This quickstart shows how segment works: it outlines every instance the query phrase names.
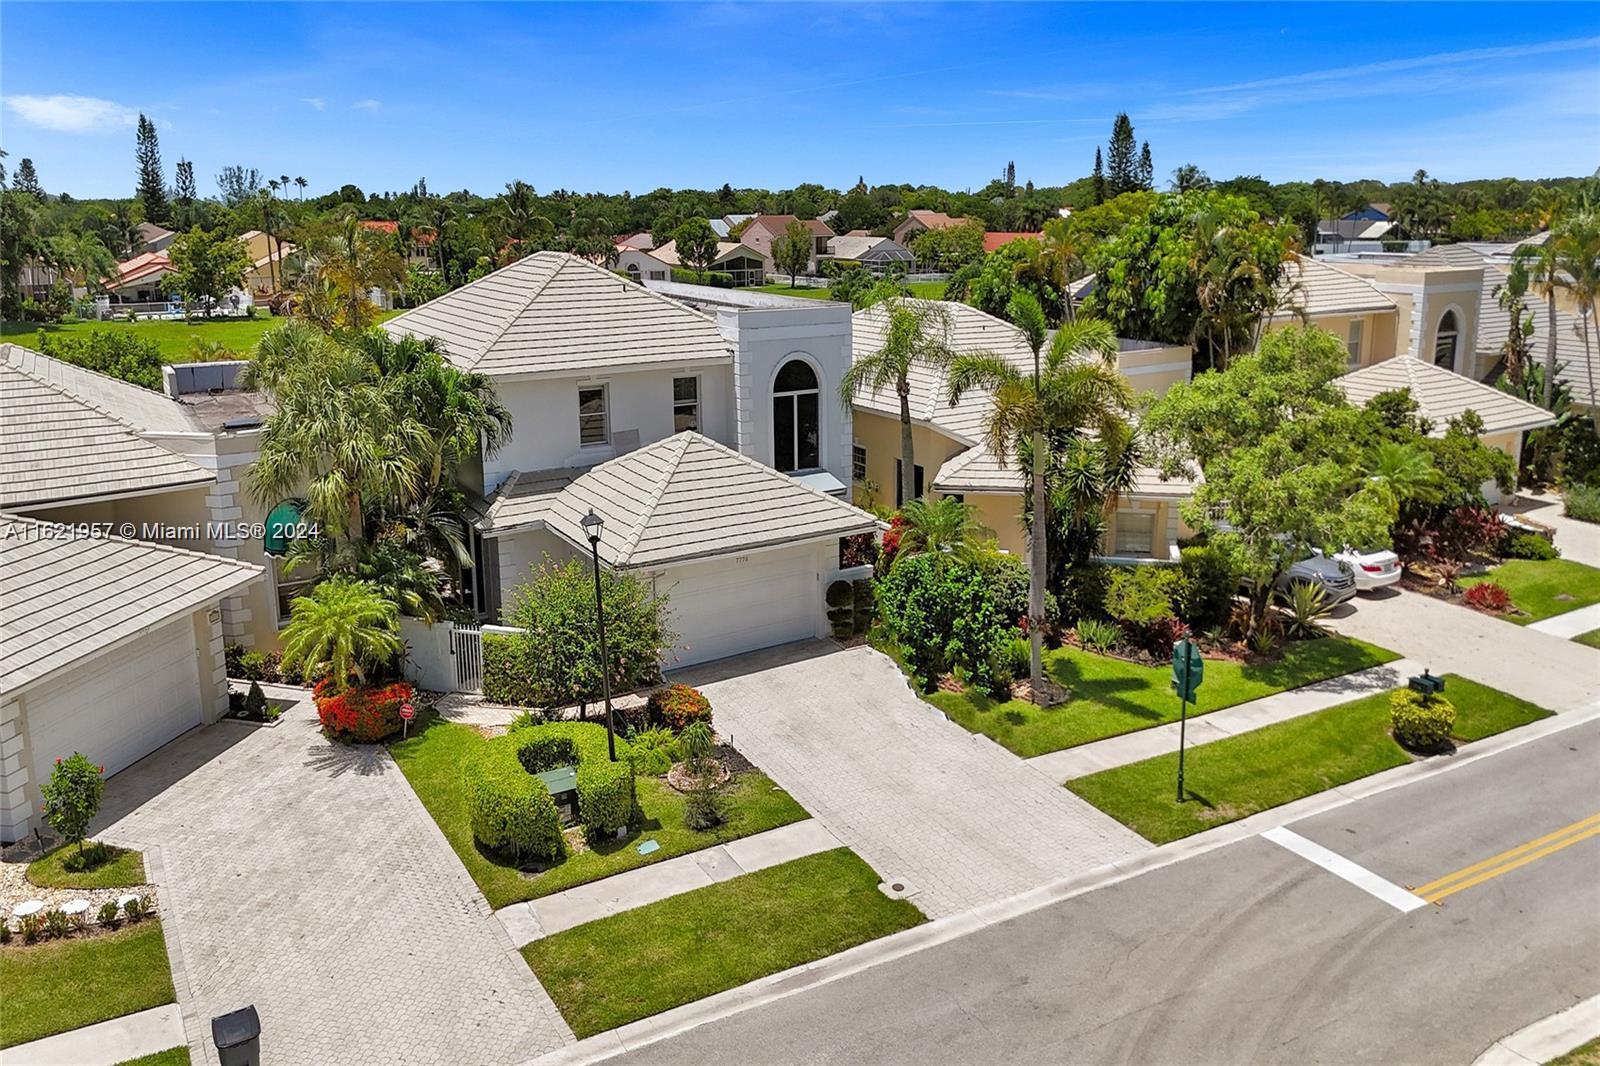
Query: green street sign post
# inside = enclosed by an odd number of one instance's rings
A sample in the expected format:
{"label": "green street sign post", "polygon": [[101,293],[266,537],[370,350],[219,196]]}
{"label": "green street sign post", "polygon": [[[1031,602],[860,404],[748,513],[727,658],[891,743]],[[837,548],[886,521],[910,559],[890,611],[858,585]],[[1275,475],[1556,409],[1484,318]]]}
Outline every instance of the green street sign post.
{"label": "green street sign post", "polygon": [[1195,695],[1203,680],[1204,668],[1200,649],[1187,636],[1174,645],[1172,660],[1172,684],[1180,697],[1180,741],[1177,786],[1177,798],[1179,803],[1185,802],[1184,775],[1187,705],[1195,699]]}

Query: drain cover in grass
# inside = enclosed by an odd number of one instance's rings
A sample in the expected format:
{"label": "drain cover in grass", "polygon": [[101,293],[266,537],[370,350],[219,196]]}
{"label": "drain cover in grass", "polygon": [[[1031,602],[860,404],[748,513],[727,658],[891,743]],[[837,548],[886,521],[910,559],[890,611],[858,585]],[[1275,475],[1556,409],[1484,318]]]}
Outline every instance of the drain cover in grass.
{"label": "drain cover in grass", "polygon": [[659,841],[653,840],[644,841],[637,845],[637,853],[641,855],[648,855],[660,849]]}

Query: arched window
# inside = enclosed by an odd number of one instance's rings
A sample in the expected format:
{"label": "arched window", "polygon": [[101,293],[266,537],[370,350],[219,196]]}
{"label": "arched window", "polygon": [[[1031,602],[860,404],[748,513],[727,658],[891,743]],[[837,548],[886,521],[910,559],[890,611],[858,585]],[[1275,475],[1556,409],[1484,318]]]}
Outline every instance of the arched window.
{"label": "arched window", "polygon": [[625,270],[630,280],[639,284],[641,275],[637,264],[630,263],[625,266]]}
{"label": "arched window", "polygon": [[820,391],[816,373],[808,363],[799,359],[792,359],[781,367],[775,380],[773,399],[774,467],[783,472],[817,469],[820,465]]}
{"label": "arched window", "polygon": [[1434,356],[1435,365],[1450,370],[1455,370],[1459,335],[1459,327],[1454,311],[1447,311],[1440,321],[1435,341]]}

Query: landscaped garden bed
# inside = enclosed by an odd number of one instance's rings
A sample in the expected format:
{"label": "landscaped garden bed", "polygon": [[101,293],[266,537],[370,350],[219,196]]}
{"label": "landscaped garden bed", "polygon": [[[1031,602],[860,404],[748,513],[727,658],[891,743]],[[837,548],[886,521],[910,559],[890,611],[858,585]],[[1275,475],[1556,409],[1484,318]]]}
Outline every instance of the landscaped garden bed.
{"label": "landscaped garden bed", "polygon": [[878,890],[879,876],[848,849],[840,848],[764,869],[566,930],[528,944],[521,952],[577,1036],[583,1038],[920,924],[927,919],[908,901],[890,899]]}
{"label": "landscaped garden bed", "polygon": [[[522,860],[484,846],[474,836],[463,771],[493,741],[477,728],[432,719],[406,739],[390,745],[394,758],[493,908],[539,897],[626,871],[805,819],[808,813],[763,773],[730,756],[721,761],[729,764],[730,778],[719,790],[724,822],[702,831],[689,827],[689,796],[670,786],[664,777],[678,760],[669,755],[657,759],[647,752],[655,751],[619,738],[619,757],[635,756],[634,790],[636,809],[623,837],[599,837],[568,830],[566,856],[554,861]],[[590,724],[585,728],[598,731],[599,750],[604,751],[604,727]],[[651,840],[659,846],[643,855],[638,847]]]}
{"label": "landscaped garden bed", "polygon": [[1508,596],[1510,608],[1499,615],[1516,624],[1524,625],[1592,605],[1600,602],[1600,569],[1566,559],[1533,560],[1515,559],[1500,563],[1483,576],[1462,578],[1463,598],[1470,602],[1475,587],[1494,585],[1504,589]]}
{"label": "landscaped garden bed", "polygon": [[[1185,759],[1187,802],[1176,802],[1177,753],[1165,755],[1071,780],[1065,787],[1157,844],[1165,843],[1410,762],[1415,757],[1391,737],[1391,693],[1380,693],[1191,749]],[[1444,694],[1457,712],[1450,736],[1464,744],[1549,716],[1545,709],[1455,675],[1447,675]]]}
{"label": "landscaped garden bed", "polygon": [[0,1047],[9,1047],[175,1001],[174,991],[161,925],[156,921],[146,921],[100,935],[24,945],[15,941],[0,948],[0,998],[5,1006],[0,1012]]}
{"label": "landscaped garden bed", "polygon": [[[1176,721],[1181,709],[1171,688],[1171,666],[1149,666],[1066,646],[1044,653],[1049,676],[1072,693],[1065,704],[1044,708],[1022,700],[997,701],[974,688],[961,693],[935,692],[924,697],[962,727],[987,736],[1025,758]],[[1325,638],[1287,643],[1277,658],[1253,662],[1229,658],[1206,661],[1205,682],[1188,714],[1200,715],[1283,691],[1376,666],[1399,658],[1394,652],[1351,638]]]}

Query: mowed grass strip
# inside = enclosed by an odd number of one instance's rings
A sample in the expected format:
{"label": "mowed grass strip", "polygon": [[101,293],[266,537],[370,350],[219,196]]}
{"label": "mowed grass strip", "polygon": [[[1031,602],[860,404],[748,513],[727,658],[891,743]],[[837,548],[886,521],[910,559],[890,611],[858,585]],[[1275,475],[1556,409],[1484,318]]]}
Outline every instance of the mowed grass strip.
{"label": "mowed grass strip", "polygon": [[91,937],[22,945],[14,941],[0,950],[0,1049],[173,1002],[175,997],[160,921],[149,921]]}
{"label": "mowed grass strip", "polygon": [[1592,648],[1600,648],[1600,629],[1596,629],[1571,638],[1576,642]]}
{"label": "mowed grass strip", "polygon": [[[405,740],[391,745],[393,758],[493,908],[535,898],[810,817],[802,806],[759,771],[736,775],[725,790],[729,820],[719,828],[703,832],[690,829],[684,824],[686,799],[662,779],[642,777],[635,779],[643,820],[640,829],[621,840],[608,840],[591,846],[592,850],[572,854],[559,865],[538,873],[524,872],[481,849],[473,837],[462,790],[463,761],[486,739],[472,727],[434,720]],[[645,857],[638,854],[637,844],[644,838],[658,841],[660,848]]]}
{"label": "mowed grass strip", "polygon": [[[1044,709],[1024,700],[998,702],[976,692],[937,692],[924,697],[965,728],[989,737],[1023,758],[1027,758],[1175,721],[1181,707],[1172,690],[1170,665],[1151,667],[1071,648],[1062,648],[1045,653],[1046,668],[1051,677],[1071,690],[1072,698],[1064,704]],[[1395,660],[1397,653],[1351,638],[1329,637],[1289,643],[1278,661],[1256,665],[1209,660],[1205,664],[1205,679],[1189,715],[1199,715]]]}
{"label": "mowed grass strip", "polygon": [[[1176,798],[1177,752],[1068,781],[1065,787],[1159,845],[1407,763],[1413,758],[1390,736],[1389,693],[1380,693],[1188,750],[1185,766],[1187,801],[1179,805]],[[1550,711],[1456,675],[1446,675],[1446,695],[1458,710],[1453,736],[1462,743],[1477,740],[1548,716]]]}
{"label": "mowed grass strip", "polygon": [[[143,320],[131,323],[124,320],[70,322],[56,325],[12,322],[0,325],[0,338],[38,351],[40,337],[46,334],[65,336],[97,330],[132,334],[157,343],[163,362],[178,363],[199,358],[192,350],[193,340],[218,342],[239,357],[248,358],[253,354],[262,335],[289,320],[260,311],[255,318],[196,318],[190,321]],[[379,311],[374,318],[380,322],[396,315],[401,311]]]}
{"label": "mowed grass strip", "polygon": [[577,1036],[583,1038],[923,923],[926,919],[911,902],[886,898],[877,888],[880,876],[845,847],[761,870],[576,927],[526,945],[521,952]]}
{"label": "mowed grass strip", "polygon": [[190,1066],[191,1060],[188,1046],[180,1046],[121,1062],[116,1066]]}
{"label": "mowed grass strip", "polygon": [[1463,589],[1487,581],[1492,581],[1506,588],[1518,613],[1505,615],[1506,620],[1525,625],[1600,602],[1600,569],[1566,559],[1548,560],[1510,560],[1496,566],[1485,576],[1462,579]]}
{"label": "mowed grass strip", "polygon": [[105,848],[110,858],[91,869],[76,871],[67,868],[79,862],[79,848],[75,845],[67,845],[56,849],[29,864],[26,871],[27,880],[40,887],[94,889],[136,886],[145,883],[145,870],[141,851],[85,843],[84,848],[92,856],[96,847]]}

